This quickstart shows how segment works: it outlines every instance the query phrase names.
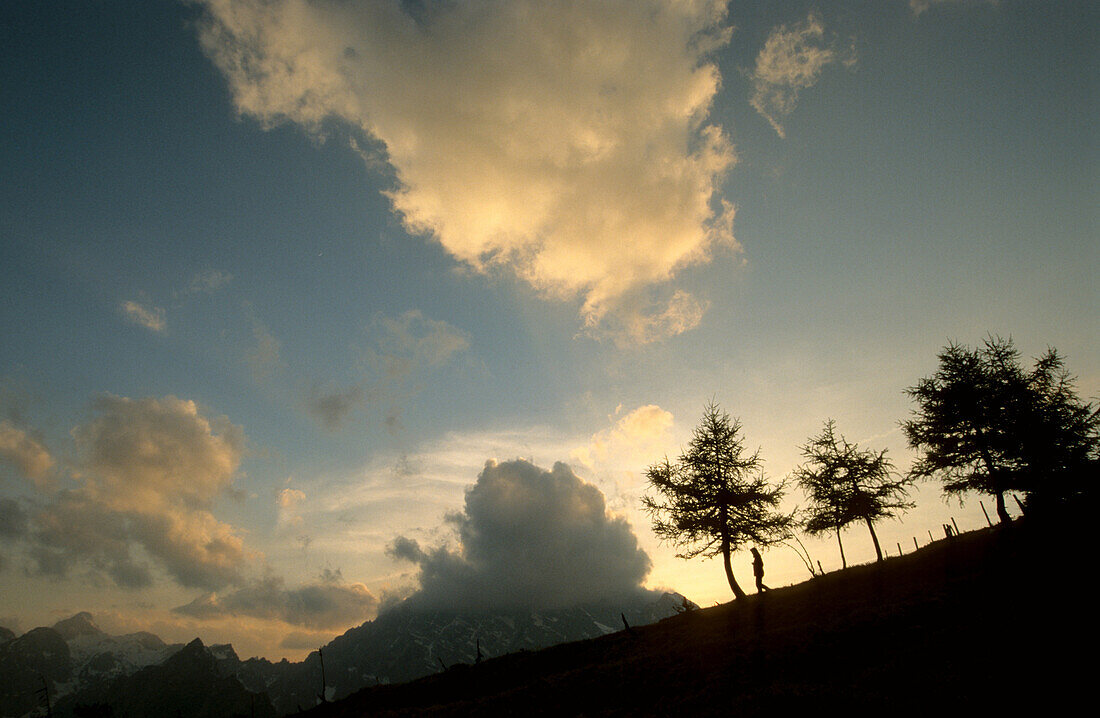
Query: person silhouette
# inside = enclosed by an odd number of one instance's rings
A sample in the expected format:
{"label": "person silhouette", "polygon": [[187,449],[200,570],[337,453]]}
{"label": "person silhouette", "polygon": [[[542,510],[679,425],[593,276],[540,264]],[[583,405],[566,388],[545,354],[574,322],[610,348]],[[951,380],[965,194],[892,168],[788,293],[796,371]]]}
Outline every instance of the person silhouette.
{"label": "person silhouette", "polygon": [[757,590],[760,592],[771,590],[763,583],[764,570],[762,557],[756,548],[752,546],[751,551],[753,558],[753,570],[755,578]]}

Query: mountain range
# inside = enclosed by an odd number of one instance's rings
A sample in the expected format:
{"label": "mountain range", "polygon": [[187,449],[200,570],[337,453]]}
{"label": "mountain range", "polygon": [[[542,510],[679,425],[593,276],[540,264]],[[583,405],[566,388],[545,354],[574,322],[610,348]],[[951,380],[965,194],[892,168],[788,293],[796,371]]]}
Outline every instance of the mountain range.
{"label": "mountain range", "polygon": [[152,633],[140,632],[114,637],[99,629],[90,613],[82,612],[48,627],[36,628],[20,636],[0,627],[0,716],[15,718],[34,715],[45,708],[47,696],[54,716],[121,716],[176,715],[184,717],[280,716],[347,696],[367,686],[403,682],[486,658],[604,635],[632,626],[651,623],[695,605],[678,593],[640,594],[634,601],[549,610],[518,609],[474,612],[422,610],[406,603],[384,612],[377,618],[351,629],[299,662],[240,659],[230,644],[205,646],[198,638],[188,644],[168,644]]}

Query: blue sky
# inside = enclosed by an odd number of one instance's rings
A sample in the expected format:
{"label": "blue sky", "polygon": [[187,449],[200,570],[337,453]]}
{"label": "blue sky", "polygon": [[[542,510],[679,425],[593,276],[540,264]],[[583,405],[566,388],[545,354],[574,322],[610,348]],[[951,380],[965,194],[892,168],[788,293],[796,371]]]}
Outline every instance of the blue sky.
{"label": "blue sky", "polygon": [[[911,408],[902,390],[934,369],[936,352],[951,339],[974,345],[988,333],[1011,335],[1028,358],[1053,345],[1066,355],[1085,399],[1100,396],[1097,210],[1097,8],[1086,2],[855,2],[443,3],[70,2],[6,3],[0,14],[0,468],[6,537],[0,540],[0,624],[26,629],[87,609],[112,630],[155,629],[168,637],[234,641],[242,653],[298,657],[416,586],[416,568],[385,554],[398,534],[435,545],[487,460],[527,459],[545,470],[563,460],[629,522],[653,564],[647,586],[677,588],[704,605],[728,596],[717,564],[680,561],[654,540],[638,504],[644,467],[666,454],[676,455],[711,398],[739,418],[777,480],[799,464],[798,447],[831,416],[848,439],[889,451],[901,469],[912,459],[897,426]],[[954,515],[964,529],[985,524],[976,500],[950,507],[926,484],[915,512],[883,528],[884,544],[908,547]],[[312,585],[332,598],[309,620],[273,606]],[[794,553],[776,548],[765,555],[773,586],[806,576]],[[220,596],[237,608],[197,615],[171,609]],[[832,542],[806,544],[827,568],[840,562]],[[869,542],[852,530],[848,557],[869,560]],[[60,519],[81,508],[84,534]]]}

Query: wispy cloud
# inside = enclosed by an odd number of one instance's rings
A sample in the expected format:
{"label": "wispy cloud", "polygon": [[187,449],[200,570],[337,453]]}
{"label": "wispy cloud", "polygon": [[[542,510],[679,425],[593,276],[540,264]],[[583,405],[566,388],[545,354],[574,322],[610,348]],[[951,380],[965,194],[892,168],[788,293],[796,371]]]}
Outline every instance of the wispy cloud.
{"label": "wispy cloud", "polygon": [[363,377],[349,386],[312,384],[305,401],[307,412],[327,430],[339,429],[357,409],[369,402],[384,411],[383,424],[393,432],[399,427],[403,404],[418,391],[416,384],[428,374],[445,366],[470,349],[471,339],[466,332],[444,321],[431,319],[418,310],[409,310],[395,317],[377,313],[367,328],[368,344],[363,349]]}
{"label": "wispy cloud", "polygon": [[850,67],[855,61],[854,52],[840,53],[825,38],[824,25],[818,16],[812,13],[805,20],[790,26],[780,25],[772,31],[758,55],[751,76],[754,88],[750,101],[752,106],[766,119],[781,138],[786,136],[782,121],[796,108],[800,92],[811,87],[817,83],[824,68],[828,65],[839,61]]}
{"label": "wispy cloud", "polygon": [[186,293],[191,294],[208,294],[213,293],[226,286],[232,281],[232,275],[224,271],[215,269],[211,269],[195,274],[192,278],[187,288]]}
{"label": "wispy cloud", "polygon": [[[239,0],[204,0],[207,14],[200,33],[203,48],[227,79],[239,111],[270,126],[289,121],[322,134],[334,119],[380,143],[398,181],[387,194],[409,233],[433,236],[457,259],[480,273],[506,268],[551,298],[583,298],[581,314],[588,327],[600,323],[630,290],[669,281],[682,267],[708,261],[717,242],[737,250],[716,197],[722,178],[735,161],[734,150],[721,128],[706,119],[722,78],[707,54],[729,41],[725,1],[617,0],[595,3],[495,0],[428,4],[414,19],[397,0],[361,3]],[[665,330],[683,329],[689,324],[671,323]]]}
{"label": "wispy cloud", "polygon": [[259,381],[269,379],[284,366],[281,356],[281,343],[264,322],[253,315],[252,320],[252,333],[253,343],[247,355],[246,360],[254,378]]}
{"label": "wispy cloud", "polygon": [[167,329],[165,309],[154,306],[147,306],[132,300],[128,300],[120,303],[120,310],[125,318],[129,321],[157,333],[165,333]]}
{"label": "wispy cloud", "polygon": [[306,401],[307,410],[313,418],[320,422],[323,427],[330,430],[335,430],[342,426],[354,409],[363,401],[363,389],[357,385],[346,388],[334,388],[322,389],[315,385],[311,388],[310,393]]}
{"label": "wispy cloud", "polygon": [[372,346],[368,353],[368,360],[381,381],[402,382],[417,371],[438,367],[448,362],[452,357],[469,349],[471,340],[466,333],[446,322],[425,317],[419,310],[410,310],[396,317],[388,317],[381,314],[375,315],[371,329]]}
{"label": "wispy cloud", "polygon": [[949,4],[983,4],[995,6],[999,4],[998,0],[909,0],[909,7],[915,16],[919,16],[934,6]]}
{"label": "wispy cloud", "polygon": [[588,327],[588,333],[599,339],[608,338],[620,347],[642,346],[665,340],[690,330],[701,324],[710,302],[698,299],[687,291],[677,289],[666,302],[650,302],[640,298],[633,293],[622,298],[615,313],[606,317],[597,325]]}
{"label": "wispy cloud", "polygon": [[593,434],[588,444],[571,452],[571,457],[592,469],[598,464],[634,465],[640,462],[651,462],[658,457],[660,449],[668,444],[674,420],[671,413],[654,404],[648,404],[623,414],[621,405],[613,416],[614,424]]}

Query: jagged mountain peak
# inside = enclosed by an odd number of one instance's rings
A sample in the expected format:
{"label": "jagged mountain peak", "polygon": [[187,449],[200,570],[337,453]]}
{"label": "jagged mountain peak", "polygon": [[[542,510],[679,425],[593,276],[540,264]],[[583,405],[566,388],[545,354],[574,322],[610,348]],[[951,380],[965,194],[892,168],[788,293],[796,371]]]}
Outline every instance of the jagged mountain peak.
{"label": "jagged mountain peak", "polygon": [[196,638],[166,660],[163,666],[173,672],[188,673],[196,671],[214,673],[216,661],[214,657],[199,638]]}
{"label": "jagged mountain peak", "polygon": [[93,618],[92,614],[86,611],[82,611],[67,619],[61,620],[54,624],[52,628],[56,631],[67,641],[71,640],[79,636],[89,635],[94,636],[105,635],[103,631],[97,626]]}
{"label": "jagged mountain peak", "polygon": [[216,660],[219,664],[238,665],[241,661],[231,643],[223,644],[211,644],[208,648],[209,652]]}

